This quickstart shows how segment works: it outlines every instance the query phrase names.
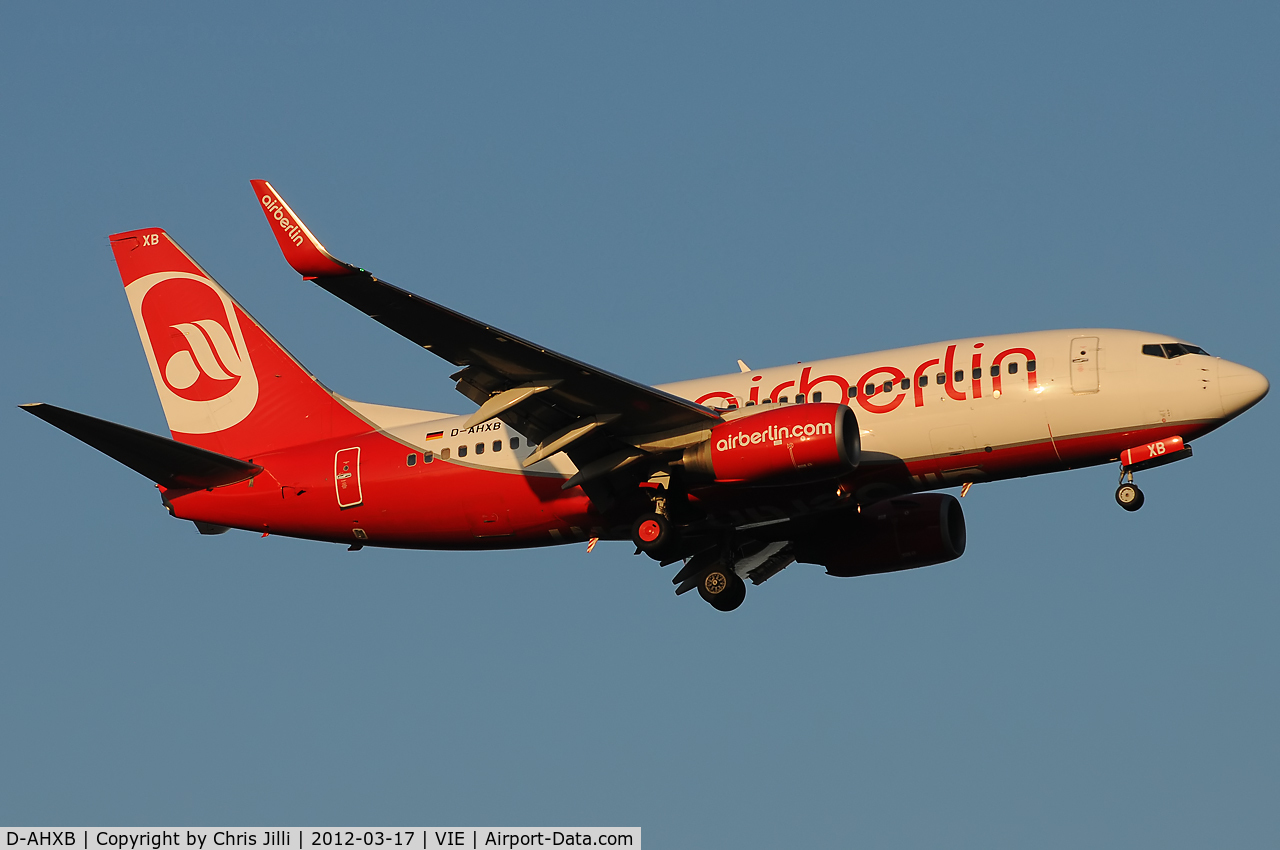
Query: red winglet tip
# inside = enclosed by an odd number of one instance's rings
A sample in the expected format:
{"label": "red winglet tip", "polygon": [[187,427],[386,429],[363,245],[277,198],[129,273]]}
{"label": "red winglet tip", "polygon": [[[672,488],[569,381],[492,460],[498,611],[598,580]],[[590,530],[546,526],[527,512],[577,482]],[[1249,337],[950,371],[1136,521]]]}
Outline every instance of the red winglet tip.
{"label": "red winglet tip", "polygon": [[287,262],[304,277],[310,278],[349,274],[352,268],[334,258],[315,237],[267,180],[251,180],[258,201]]}

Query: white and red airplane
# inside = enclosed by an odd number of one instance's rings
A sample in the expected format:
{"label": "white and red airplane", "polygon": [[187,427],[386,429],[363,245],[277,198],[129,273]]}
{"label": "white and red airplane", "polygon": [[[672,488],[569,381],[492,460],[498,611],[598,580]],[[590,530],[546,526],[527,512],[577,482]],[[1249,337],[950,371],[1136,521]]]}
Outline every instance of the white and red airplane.
{"label": "white and red airplane", "polygon": [[167,511],[209,535],[235,528],[344,544],[427,549],[498,549],[626,539],[663,564],[682,563],[673,580],[678,594],[694,588],[719,611],[739,607],[749,580],[758,585],[793,562],[818,564],[834,576],[856,576],[939,564],[962,555],[967,535],[959,501],[937,490],[1119,461],[1118,504],[1132,512],[1144,503],[1132,473],[1191,456],[1191,443],[1259,402],[1270,388],[1264,375],[1169,336],[1128,330],[1074,329],[964,339],[757,370],[660,386],[649,387],[572,359],[407,292],[330,255],[268,182],[251,183],[288,263],[301,275],[457,367],[457,389],[479,408],[460,416],[357,402],[327,390],[165,233],[156,227],[113,235],[112,247],[173,440],[45,404],[24,405],[25,409],[157,482]]}

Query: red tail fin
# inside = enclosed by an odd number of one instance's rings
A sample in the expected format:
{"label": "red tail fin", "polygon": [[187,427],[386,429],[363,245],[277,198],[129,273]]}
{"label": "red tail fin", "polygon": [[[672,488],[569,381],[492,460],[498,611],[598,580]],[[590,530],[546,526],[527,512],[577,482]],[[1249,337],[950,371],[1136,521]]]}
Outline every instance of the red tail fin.
{"label": "red tail fin", "polygon": [[366,430],[370,427],[332,396],[161,229],[150,228],[110,236],[115,257],[171,432],[175,440],[244,459],[288,446]]}

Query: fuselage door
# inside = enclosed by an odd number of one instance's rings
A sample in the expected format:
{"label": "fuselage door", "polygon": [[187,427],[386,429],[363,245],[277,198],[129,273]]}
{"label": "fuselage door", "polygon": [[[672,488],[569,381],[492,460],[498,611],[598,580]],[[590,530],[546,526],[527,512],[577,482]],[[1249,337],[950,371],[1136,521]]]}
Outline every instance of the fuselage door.
{"label": "fuselage door", "polygon": [[1093,393],[1099,391],[1098,357],[1099,337],[1080,337],[1072,340],[1070,354],[1071,376],[1072,393]]}
{"label": "fuselage door", "polygon": [[360,463],[360,447],[353,447],[337,451],[335,455],[334,467],[334,476],[337,499],[340,508],[348,508],[362,504],[359,461]]}

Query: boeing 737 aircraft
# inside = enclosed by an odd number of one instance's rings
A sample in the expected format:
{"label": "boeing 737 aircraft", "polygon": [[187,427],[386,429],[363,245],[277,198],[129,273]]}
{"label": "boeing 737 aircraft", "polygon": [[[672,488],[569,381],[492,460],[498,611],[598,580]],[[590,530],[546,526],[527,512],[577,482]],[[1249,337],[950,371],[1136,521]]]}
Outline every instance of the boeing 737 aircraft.
{"label": "boeing 737 aircraft", "polygon": [[350,545],[434,549],[519,548],[601,540],[626,540],[663,565],[680,564],[672,579],[678,594],[694,589],[718,611],[738,608],[750,582],[759,585],[793,562],[820,565],[832,576],[861,576],[943,563],[965,552],[966,530],[959,500],[940,489],[1108,463],[1121,466],[1116,502],[1131,512],[1144,504],[1133,473],[1191,457],[1191,443],[1255,405],[1270,389],[1264,375],[1157,332],[1089,328],[979,337],[755,370],[652,387],[603,371],[400,289],[330,255],[268,182],[254,180],[255,195],[290,267],[317,285],[456,367],[456,388],[478,409],[457,415],[356,402],[327,390],[160,228],[112,235],[111,245],[173,440],[43,403],[24,408],[156,482],[166,510],[211,535],[234,528]]}

